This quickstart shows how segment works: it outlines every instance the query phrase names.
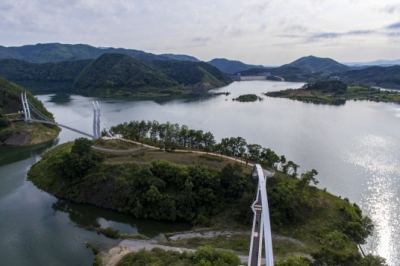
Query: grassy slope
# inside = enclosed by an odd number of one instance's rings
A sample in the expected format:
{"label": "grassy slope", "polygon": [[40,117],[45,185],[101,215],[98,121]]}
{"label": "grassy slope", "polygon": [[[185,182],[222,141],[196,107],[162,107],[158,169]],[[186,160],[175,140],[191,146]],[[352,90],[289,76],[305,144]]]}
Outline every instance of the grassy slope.
{"label": "grassy slope", "polygon": [[[347,209],[350,216],[358,217],[351,204],[342,199],[314,187],[310,187],[305,191],[312,196],[312,208],[299,206],[303,218],[292,225],[276,223],[274,216],[271,217],[273,223],[272,228],[274,233],[294,238],[304,243],[305,245],[294,244],[289,241],[274,241],[274,251],[277,257],[298,254],[309,254],[323,247],[332,248],[358,257],[358,251],[355,242],[349,240],[347,236],[342,240],[330,236],[339,233],[344,235],[344,230],[349,219],[348,215],[344,214],[343,209]],[[229,163],[226,159],[210,156],[206,157],[191,153],[171,153],[154,150],[150,150],[131,155],[109,155],[104,164],[111,165],[121,165],[122,169],[131,164],[147,165],[153,160],[165,159],[178,165],[196,165],[203,164],[215,169],[220,169]],[[61,191],[62,177],[56,175],[49,170],[54,165],[60,162],[62,154],[70,152],[73,143],[67,143],[59,146],[43,155],[43,160],[37,164],[30,170],[29,177],[37,187],[55,195],[62,197],[71,192]],[[252,213],[249,208],[245,215],[246,225],[234,219],[235,213],[245,205],[246,211],[253,199],[253,190],[247,197],[232,204],[223,212],[216,215],[211,220],[210,229],[221,230],[234,230],[247,231],[252,227],[249,223],[252,219]],[[197,247],[207,245],[223,248],[228,248],[244,254],[248,252],[249,235],[229,237],[219,237],[212,239],[193,239],[168,242],[168,244],[178,246]],[[275,177],[268,181],[268,188],[272,189],[283,183],[294,186],[300,181],[278,171]],[[119,170],[114,173],[118,178],[124,177]],[[274,201],[270,198],[270,207],[273,211]],[[245,173],[250,174],[251,168],[246,166]],[[87,190],[88,195],[93,193]]]}
{"label": "grassy slope", "polygon": [[56,138],[58,135],[61,129],[56,127],[50,127],[43,125],[45,124],[37,123],[31,123],[17,122],[11,124],[10,129],[15,132],[23,132],[27,133],[30,137],[29,142],[27,145],[33,145],[45,142]]}

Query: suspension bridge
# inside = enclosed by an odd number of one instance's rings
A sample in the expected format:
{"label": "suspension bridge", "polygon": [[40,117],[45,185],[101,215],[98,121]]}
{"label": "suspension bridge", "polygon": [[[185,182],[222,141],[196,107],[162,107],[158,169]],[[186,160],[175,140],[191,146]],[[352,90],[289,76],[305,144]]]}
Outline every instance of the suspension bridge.
{"label": "suspension bridge", "polygon": [[[56,122],[52,119],[46,116],[38,110],[31,104],[30,104],[28,100],[25,92],[21,93],[22,108],[23,106],[24,122],[37,122],[41,123],[54,125],[71,130],[78,133],[86,136],[93,139],[97,139],[101,137],[100,128],[100,109],[99,105],[97,101],[92,102],[94,114],[93,121],[93,134],[88,133],[72,127]],[[33,113],[39,118],[32,118],[31,113]]]}

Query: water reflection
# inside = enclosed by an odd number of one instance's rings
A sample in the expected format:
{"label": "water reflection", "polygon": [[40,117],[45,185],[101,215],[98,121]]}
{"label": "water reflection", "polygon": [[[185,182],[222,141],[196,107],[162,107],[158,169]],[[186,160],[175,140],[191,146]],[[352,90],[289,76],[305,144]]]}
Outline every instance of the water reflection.
{"label": "water reflection", "polygon": [[36,145],[30,146],[24,147],[26,146],[14,146],[0,145],[0,166],[9,164],[29,158],[37,156],[42,154],[49,149],[59,144],[59,140],[57,137],[56,139],[43,143]]}
{"label": "water reflection", "polygon": [[111,227],[118,229],[120,233],[137,234],[142,234],[148,237],[153,238],[162,237],[162,233],[185,231],[192,229],[190,223],[180,222],[160,221],[148,219],[138,219],[131,215],[93,206],[91,205],[74,203],[63,200],[59,200],[52,204],[52,209],[56,212],[62,212],[67,213],[70,220],[77,225],[86,226],[96,226],[100,225],[102,228]]}
{"label": "water reflection", "polygon": [[364,134],[355,138],[353,144],[346,154],[347,161],[361,168],[361,173],[367,177],[364,184],[360,184],[360,188],[365,187],[362,195],[361,206],[372,219],[375,225],[375,232],[364,247],[368,251],[386,258],[390,265],[394,265],[399,256],[398,246],[394,244],[400,239],[400,233],[398,229],[400,225],[400,211],[398,207],[400,202],[398,193],[400,186],[398,179],[400,175],[400,163],[392,156],[397,153],[396,147],[400,146],[400,141],[383,135],[368,134]]}
{"label": "water reflection", "polygon": [[52,95],[48,101],[59,105],[68,105],[72,100],[71,96],[70,94],[62,93],[57,93],[53,95]]}

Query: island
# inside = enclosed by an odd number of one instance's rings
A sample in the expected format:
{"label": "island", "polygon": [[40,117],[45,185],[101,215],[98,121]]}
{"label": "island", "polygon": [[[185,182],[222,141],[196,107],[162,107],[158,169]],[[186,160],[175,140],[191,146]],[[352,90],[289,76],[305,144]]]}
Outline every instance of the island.
{"label": "island", "polygon": [[343,82],[338,80],[330,80],[328,81],[318,81],[314,83],[308,83],[299,89],[289,89],[278,91],[264,93],[265,96],[284,98],[306,102],[326,104],[343,104],[348,100],[368,100],[378,102],[391,102],[400,103],[400,92],[398,91],[383,90],[367,86],[349,86]]}
{"label": "island", "polygon": [[56,126],[37,123],[25,123],[23,120],[24,115],[22,111],[21,93],[26,93],[28,100],[32,106],[46,116],[53,119],[53,115],[45,109],[42,103],[38,100],[29,92],[23,88],[3,78],[0,78],[0,144],[23,146],[39,144],[56,138],[58,135],[61,129]]}
{"label": "island", "polygon": [[[385,261],[381,257],[369,255],[362,258],[359,248],[373,232],[373,224],[370,218],[363,215],[358,205],[314,186],[318,183],[316,177],[318,173],[314,168],[299,175],[297,164],[260,145],[247,143],[242,137],[224,138],[217,144],[212,133],[191,129],[183,125],[145,121],[132,121],[111,128],[111,133],[122,137],[117,140],[107,137],[93,141],[82,138],[61,145],[45,153],[40,161],[29,170],[28,177],[37,187],[59,198],[79,203],[89,204],[130,214],[139,218],[173,221],[185,221],[193,224],[193,231],[178,238],[173,234],[167,235],[167,240],[157,243],[157,247],[151,251],[140,251],[123,258],[120,265],[132,265],[139,256],[156,260],[166,258],[197,264],[195,257],[215,253],[214,259],[228,260],[236,266],[238,261],[229,254],[214,252],[216,248],[232,251],[235,256],[248,254],[253,213],[250,208],[256,192],[257,181],[251,177],[252,163],[259,163],[265,168],[275,170],[275,175],[268,180],[267,188],[272,230],[274,235],[273,244],[275,260],[282,259],[283,266],[286,261],[294,261],[300,265],[311,265],[311,261],[320,265],[341,265],[366,263],[370,261]],[[165,254],[164,249],[173,249],[172,247],[188,248],[197,252],[180,256],[172,252]],[[107,232],[110,237],[120,237],[117,230],[110,228],[96,228],[99,233]],[[95,265],[101,265],[101,260],[109,258],[111,253],[104,252],[96,257]],[[144,245],[152,244],[143,239],[133,243]],[[97,253],[97,248],[87,244]],[[226,262],[220,265],[233,265]]]}
{"label": "island", "polygon": [[254,94],[244,94],[246,95],[241,95],[237,98],[233,98],[232,100],[234,101],[245,102],[254,102],[258,100],[261,101],[262,99],[262,98]]}

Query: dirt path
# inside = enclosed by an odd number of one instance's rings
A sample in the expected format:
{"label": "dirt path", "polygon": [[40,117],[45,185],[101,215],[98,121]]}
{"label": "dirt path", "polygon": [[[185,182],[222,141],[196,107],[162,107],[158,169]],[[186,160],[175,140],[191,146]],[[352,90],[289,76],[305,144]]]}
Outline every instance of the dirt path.
{"label": "dirt path", "polygon": [[[125,255],[132,252],[137,252],[142,249],[145,249],[149,251],[154,248],[160,248],[167,251],[173,251],[184,252],[182,251],[195,252],[197,249],[192,249],[177,247],[161,245],[155,241],[149,240],[123,240],[118,246],[111,249],[106,252],[103,252],[100,256],[102,260],[104,266],[115,266],[121,259]],[[249,231],[205,231],[203,232],[192,232],[177,234],[168,237],[169,240],[176,240],[192,238],[197,237],[207,238],[211,238],[222,235],[248,235],[250,238],[251,232]],[[272,237],[273,241],[282,242],[289,242],[296,245],[304,247],[305,245],[304,243],[296,239],[289,237],[273,234]],[[248,263],[248,256],[242,255],[238,255],[242,263]],[[303,256],[307,256],[309,254],[300,254]],[[261,263],[265,263],[265,259],[263,259]]]}
{"label": "dirt path", "polygon": [[[243,160],[227,156],[214,153],[198,151],[184,150],[174,150],[177,152],[189,152],[199,154],[211,155],[219,157],[228,159],[239,163],[248,165],[248,166],[252,167],[255,165],[251,163],[247,163]],[[122,138],[118,140],[120,140],[133,143],[145,147],[152,149],[159,149],[159,148],[138,142],[125,139]]]}
{"label": "dirt path", "polygon": [[[184,251],[193,252],[197,251],[195,249],[191,249],[175,247],[160,245],[155,242],[150,241],[146,240],[123,240],[118,246],[113,248],[108,251],[101,254],[100,256],[102,260],[102,266],[115,266],[122,258],[125,255],[132,252],[137,252],[142,249],[148,250],[149,251],[154,248],[159,248],[163,249],[167,251],[175,251],[182,252]],[[238,255],[242,263],[247,263],[248,259],[248,256]]]}

